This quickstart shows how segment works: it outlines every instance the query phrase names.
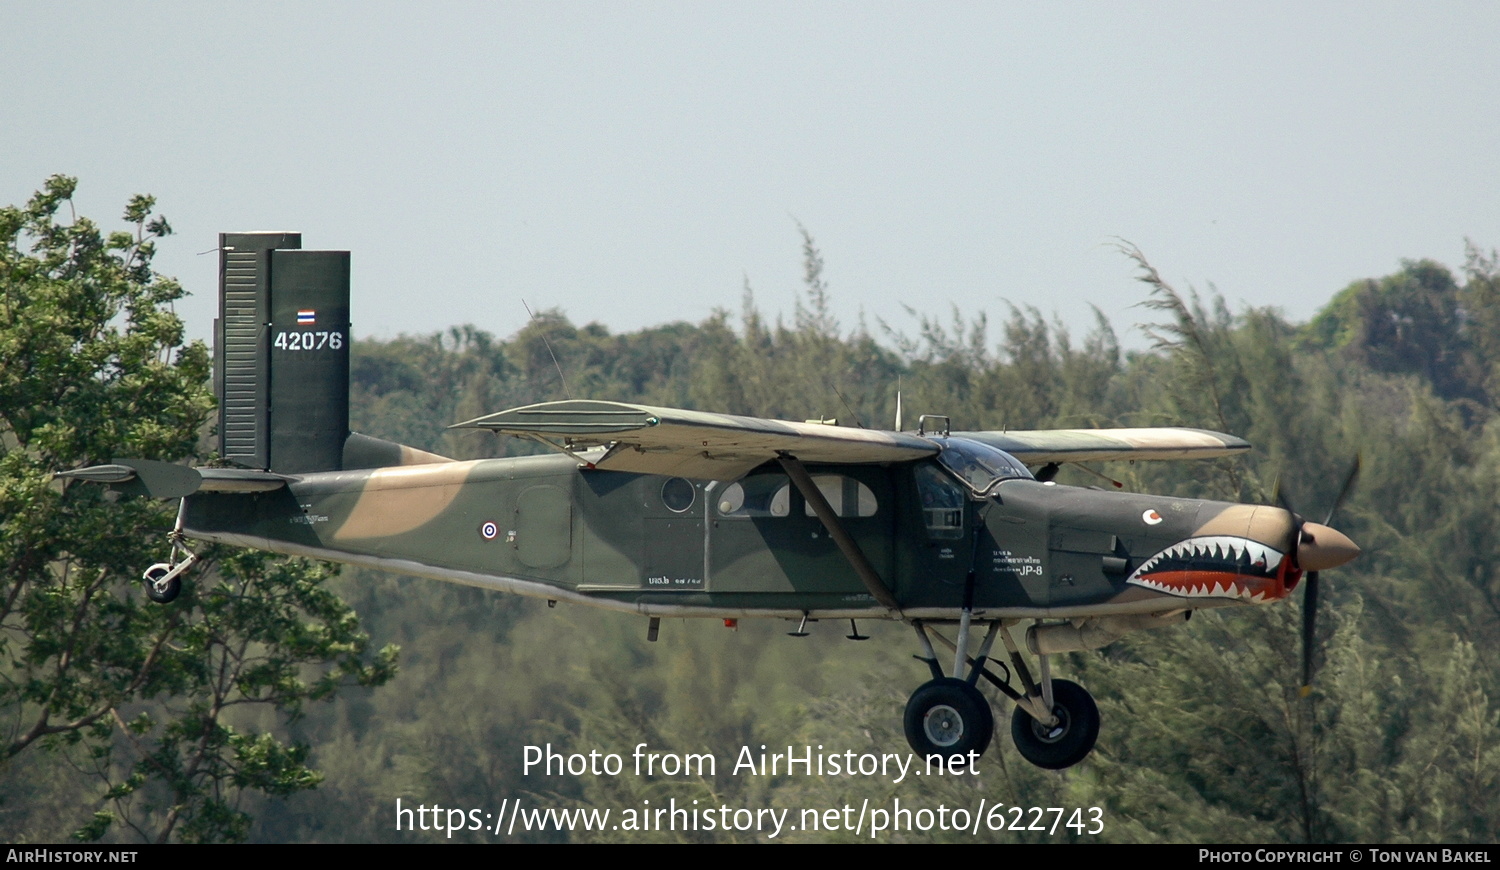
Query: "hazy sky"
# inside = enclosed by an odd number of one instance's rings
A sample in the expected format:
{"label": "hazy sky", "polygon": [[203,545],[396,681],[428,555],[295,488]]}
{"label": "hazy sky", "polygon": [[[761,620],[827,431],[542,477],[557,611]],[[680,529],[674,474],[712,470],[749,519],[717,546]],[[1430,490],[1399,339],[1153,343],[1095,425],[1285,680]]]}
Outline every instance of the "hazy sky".
{"label": "hazy sky", "polygon": [[1006,301],[1038,307],[1082,331],[1094,303],[1122,328],[1144,317],[1131,265],[1110,244],[1129,238],[1179,287],[1215,285],[1234,304],[1275,305],[1300,321],[1351,280],[1394,272],[1403,257],[1461,265],[1466,236],[1487,249],[1500,241],[1500,3],[422,3],[48,3],[0,0],[0,202],[21,203],[53,172],[80,176],[79,211],[114,225],[130,193],[151,192],[176,230],[156,262],[196,294],[179,308],[194,335],[209,336],[217,273],[216,233],[250,229],[301,230],[305,247],[353,251],[355,334],[388,337],[469,322],[505,337],[526,322],[521,300],[620,331],[737,308],[747,279],[764,309],[789,315],[800,290],[800,221],[822,247],[837,314],[847,329],[862,315],[911,330],[903,304],[946,317],[951,306],[1003,315]]}

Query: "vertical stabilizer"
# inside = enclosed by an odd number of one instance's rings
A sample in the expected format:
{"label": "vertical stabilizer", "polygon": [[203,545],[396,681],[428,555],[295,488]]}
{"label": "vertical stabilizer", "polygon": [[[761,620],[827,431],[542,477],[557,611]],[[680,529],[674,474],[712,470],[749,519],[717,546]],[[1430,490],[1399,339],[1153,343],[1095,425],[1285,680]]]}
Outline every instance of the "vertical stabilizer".
{"label": "vertical stabilizer", "polygon": [[220,404],[220,453],[226,460],[248,467],[290,473],[338,470],[348,433],[350,253],[343,251],[302,251],[300,233],[253,232],[220,234],[221,274],[220,318],[216,324],[215,385]]}

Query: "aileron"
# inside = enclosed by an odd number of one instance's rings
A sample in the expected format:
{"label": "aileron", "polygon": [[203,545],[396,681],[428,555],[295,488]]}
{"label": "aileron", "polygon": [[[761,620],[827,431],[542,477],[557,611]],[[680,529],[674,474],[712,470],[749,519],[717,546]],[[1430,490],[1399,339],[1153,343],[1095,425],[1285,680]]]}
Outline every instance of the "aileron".
{"label": "aileron", "polygon": [[1251,445],[1242,438],[1202,429],[1157,427],[1140,428],[965,432],[953,434],[980,442],[1004,451],[1031,465],[1048,463],[1120,460],[1177,460],[1227,457],[1248,451]]}

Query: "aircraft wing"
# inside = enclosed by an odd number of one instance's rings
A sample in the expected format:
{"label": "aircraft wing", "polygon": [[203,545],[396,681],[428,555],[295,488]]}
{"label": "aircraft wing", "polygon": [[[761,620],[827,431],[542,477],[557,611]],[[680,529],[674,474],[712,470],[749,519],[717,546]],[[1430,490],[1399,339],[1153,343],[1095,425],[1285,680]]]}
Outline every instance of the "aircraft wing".
{"label": "aircraft wing", "polygon": [[1250,450],[1251,444],[1241,438],[1207,430],[1184,428],[1118,428],[1061,430],[954,432],[954,436],[975,440],[1008,452],[1028,465],[1068,462],[1120,460],[1171,460],[1213,458],[1235,455]]}
{"label": "aircraft wing", "polygon": [[575,450],[608,445],[607,452],[592,464],[599,469],[706,479],[732,480],[783,452],[809,463],[870,463],[910,461],[937,454],[939,447],[930,440],[910,434],[590,400],[572,400],[533,405],[504,411],[456,424],[454,428],[478,428],[546,441]]}

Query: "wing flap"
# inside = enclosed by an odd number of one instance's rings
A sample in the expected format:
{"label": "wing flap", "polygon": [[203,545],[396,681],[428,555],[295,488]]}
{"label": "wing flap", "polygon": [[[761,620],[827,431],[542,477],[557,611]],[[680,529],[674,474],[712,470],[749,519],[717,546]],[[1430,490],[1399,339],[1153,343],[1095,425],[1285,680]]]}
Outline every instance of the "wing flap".
{"label": "wing flap", "polygon": [[593,463],[594,467],[604,470],[664,476],[677,476],[701,480],[735,480],[767,461],[767,457],[759,454],[715,454],[704,451],[682,451],[641,448],[618,443],[601,459]]}
{"label": "wing flap", "polygon": [[504,411],[456,424],[455,428],[480,428],[512,435],[557,440],[572,450],[611,444],[611,450],[594,465],[602,469],[712,479],[732,479],[784,452],[809,463],[873,463],[909,461],[937,454],[938,446],[917,435],[599,401],[576,400],[540,404]]}

